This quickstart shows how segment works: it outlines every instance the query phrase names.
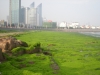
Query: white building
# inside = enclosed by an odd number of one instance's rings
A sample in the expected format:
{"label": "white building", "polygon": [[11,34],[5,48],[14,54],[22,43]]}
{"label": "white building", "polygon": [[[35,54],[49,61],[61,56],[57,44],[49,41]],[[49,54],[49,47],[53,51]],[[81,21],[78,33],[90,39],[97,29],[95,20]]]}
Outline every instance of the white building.
{"label": "white building", "polygon": [[94,26],[92,26],[91,29],[96,29],[96,27]]}
{"label": "white building", "polygon": [[79,27],[79,23],[77,22],[73,22],[71,26],[74,28],[78,28]]}
{"label": "white building", "polygon": [[71,28],[79,28],[80,26],[78,22],[74,22],[72,23],[68,23],[67,25],[68,29]]}
{"label": "white building", "polygon": [[25,24],[28,25],[29,24],[28,21],[28,12],[30,8],[28,7],[26,7],[25,10]]}
{"label": "white building", "polygon": [[37,24],[37,18],[36,20],[37,16],[37,13],[36,8],[30,8],[28,11],[28,23],[30,27],[36,26]]}
{"label": "white building", "polygon": [[67,23],[66,22],[62,22],[59,24],[59,28],[60,27],[66,28],[67,27]]}

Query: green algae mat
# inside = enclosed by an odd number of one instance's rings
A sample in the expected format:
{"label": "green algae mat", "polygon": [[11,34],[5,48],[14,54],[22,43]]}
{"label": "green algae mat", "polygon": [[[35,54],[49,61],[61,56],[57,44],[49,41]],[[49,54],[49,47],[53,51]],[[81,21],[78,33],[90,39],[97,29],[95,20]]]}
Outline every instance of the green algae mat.
{"label": "green algae mat", "polygon": [[51,55],[45,55],[41,53],[42,54],[25,54],[20,56],[16,56],[8,57],[6,62],[0,63],[0,75],[100,75],[100,38],[84,35],[79,33],[65,32],[46,31],[34,31],[32,32],[28,32],[24,34],[20,34],[16,36],[15,37],[20,40],[27,42],[30,45],[32,45],[38,42],[42,43],[41,44],[41,47],[45,49],[45,51],[48,51],[53,54]]}

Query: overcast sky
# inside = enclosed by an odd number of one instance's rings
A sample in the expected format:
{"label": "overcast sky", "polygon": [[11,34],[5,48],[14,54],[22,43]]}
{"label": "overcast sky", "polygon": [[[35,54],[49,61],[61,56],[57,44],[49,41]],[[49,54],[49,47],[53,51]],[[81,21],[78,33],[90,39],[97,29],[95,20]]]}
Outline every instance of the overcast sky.
{"label": "overcast sky", "polygon": [[[50,20],[58,22],[66,21],[68,23],[74,22],[78,22],[82,25],[87,24],[96,26],[100,26],[100,0],[22,0],[21,2],[22,6],[29,7],[29,5],[33,2],[35,2],[35,6],[36,6],[41,3],[42,3],[43,8],[42,9],[42,15],[44,19],[44,17],[48,20]],[[0,0],[0,20],[7,20],[6,18],[9,13],[9,0]]]}

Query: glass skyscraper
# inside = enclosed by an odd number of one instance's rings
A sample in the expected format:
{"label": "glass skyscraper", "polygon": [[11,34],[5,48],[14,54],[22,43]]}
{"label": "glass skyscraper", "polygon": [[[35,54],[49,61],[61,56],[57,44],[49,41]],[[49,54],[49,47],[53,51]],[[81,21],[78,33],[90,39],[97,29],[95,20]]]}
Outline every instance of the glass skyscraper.
{"label": "glass skyscraper", "polygon": [[34,1],[30,6],[30,8],[34,8],[35,4]]}
{"label": "glass skyscraper", "polygon": [[36,13],[36,8],[30,8],[28,12],[28,21],[30,25],[30,27],[33,27],[37,25],[36,22],[36,15],[37,11]]}
{"label": "glass skyscraper", "polygon": [[42,3],[38,5],[37,8],[37,26],[42,26],[43,21],[42,18]]}
{"label": "glass skyscraper", "polygon": [[21,4],[21,0],[9,0],[10,4],[9,2],[9,11],[10,21],[10,25],[14,24],[15,25],[18,27],[20,22],[20,16]]}
{"label": "glass skyscraper", "polygon": [[34,2],[30,5],[30,9],[28,11],[28,22],[30,27],[32,28],[37,25],[36,20],[36,15],[37,17],[36,13],[37,15],[37,11],[35,7],[35,3]]}

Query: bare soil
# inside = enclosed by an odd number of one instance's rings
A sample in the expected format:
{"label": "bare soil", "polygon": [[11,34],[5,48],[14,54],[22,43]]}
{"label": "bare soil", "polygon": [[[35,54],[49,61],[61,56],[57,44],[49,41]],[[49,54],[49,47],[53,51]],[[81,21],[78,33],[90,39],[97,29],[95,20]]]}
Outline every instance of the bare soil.
{"label": "bare soil", "polygon": [[0,37],[9,36],[17,34],[15,35],[19,34],[22,34],[24,32],[12,32],[8,33],[0,33]]}

